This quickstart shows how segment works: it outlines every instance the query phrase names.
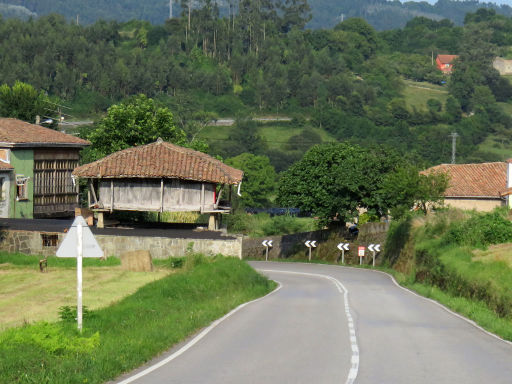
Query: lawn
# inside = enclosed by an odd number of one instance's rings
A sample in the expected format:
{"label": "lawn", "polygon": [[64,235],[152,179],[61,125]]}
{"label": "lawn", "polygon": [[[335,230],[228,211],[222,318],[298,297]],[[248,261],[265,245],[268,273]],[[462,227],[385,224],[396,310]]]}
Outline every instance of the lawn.
{"label": "lawn", "polygon": [[[48,273],[41,273],[33,266],[16,266],[4,262],[0,267],[0,331],[7,328],[37,321],[57,321],[59,307],[67,305],[76,305],[76,268],[49,268]],[[120,266],[111,266],[107,267],[88,267],[83,269],[83,304],[90,309],[95,309],[105,307],[135,292],[139,287],[168,275],[171,271],[163,269],[152,272],[131,272],[122,270]]]}
{"label": "lawn", "polygon": [[417,82],[409,80],[403,80],[405,87],[403,91],[403,95],[408,106],[417,108],[419,110],[426,110],[426,102],[430,99],[435,99],[440,101],[444,105],[448,96],[448,91],[446,86],[440,86],[425,82]]}

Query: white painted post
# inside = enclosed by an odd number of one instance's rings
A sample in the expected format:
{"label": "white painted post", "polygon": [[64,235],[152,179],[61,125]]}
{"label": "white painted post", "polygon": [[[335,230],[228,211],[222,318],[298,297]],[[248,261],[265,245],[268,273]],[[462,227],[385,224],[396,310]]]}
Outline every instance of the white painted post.
{"label": "white painted post", "polygon": [[344,249],[342,249],[342,264],[344,264]]}
{"label": "white painted post", "polygon": [[375,259],[376,251],[374,250],[372,251],[373,257],[373,267],[375,267]]}
{"label": "white painted post", "polygon": [[311,251],[312,253],[311,249],[312,247],[307,248],[309,249],[309,261],[311,261]]}
{"label": "white painted post", "polygon": [[82,310],[82,263],[83,249],[82,242],[83,238],[82,233],[82,224],[78,222],[77,227],[77,314],[78,330],[82,333],[82,319],[83,315]]}
{"label": "white painted post", "polygon": [[268,261],[269,246],[268,244],[264,247],[266,247],[266,261]]}
{"label": "white painted post", "polygon": [[360,257],[360,265],[362,265],[362,261],[363,257],[361,255]]}

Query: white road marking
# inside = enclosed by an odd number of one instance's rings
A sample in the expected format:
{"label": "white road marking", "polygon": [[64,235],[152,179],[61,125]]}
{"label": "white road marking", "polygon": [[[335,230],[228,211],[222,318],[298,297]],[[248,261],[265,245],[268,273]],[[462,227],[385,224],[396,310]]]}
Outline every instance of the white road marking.
{"label": "white road marking", "polygon": [[279,284],[277,288],[268,294],[264,296],[249,302],[243,303],[221,318],[215,321],[202,331],[195,337],[181,348],[166,358],[136,374],[125,379],[117,383],[120,384],[126,384],[131,383],[136,380],[152,372],[170,362],[178,357],[184,353],[198,342],[203,338],[211,331],[222,322],[233,315],[240,310],[248,305],[262,300],[275,293],[281,289],[282,285],[278,283]]}
{"label": "white road marking", "polygon": [[352,354],[350,361],[351,365],[345,384],[353,384],[358,374],[359,366],[359,351],[353,319],[351,315],[348,297],[348,291],[344,285],[340,281],[333,277],[327,275],[315,273],[295,272],[291,271],[273,270],[261,269],[258,271],[265,272],[278,273],[293,274],[324,278],[329,280],[335,284],[339,292],[343,294],[345,312],[346,314],[349,331]]}

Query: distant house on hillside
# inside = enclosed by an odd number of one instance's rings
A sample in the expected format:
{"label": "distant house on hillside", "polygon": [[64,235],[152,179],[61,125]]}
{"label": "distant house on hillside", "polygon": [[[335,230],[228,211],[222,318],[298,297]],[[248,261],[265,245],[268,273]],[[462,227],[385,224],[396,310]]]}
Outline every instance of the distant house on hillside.
{"label": "distant house on hillside", "polygon": [[102,226],[103,212],[124,211],[148,211],[161,212],[172,211],[177,212],[190,211],[210,214],[210,229],[217,229],[218,214],[230,212],[231,185],[240,185],[244,172],[229,166],[206,154],[159,140],[157,142],[116,152],[100,160],[76,168],[72,175],[89,180],[89,207],[98,212],[98,226]]}
{"label": "distant house on hillside", "polygon": [[438,55],[436,59],[436,64],[438,69],[442,71],[445,74],[451,74],[452,70],[453,70],[453,66],[452,62],[460,56],[457,55]]}
{"label": "distant house on hillside", "polygon": [[512,75],[512,60],[507,60],[503,58],[497,56],[493,62],[493,66],[502,76],[505,75]]}
{"label": "distant house on hillside", "polygon": [[0,217],[11,218],[36,218],[72,216],[78,204],[78,187],[72,179],[71,174],[73,170],[79,163],[79,151],[89,145],[88,141],[47,128],[11,118],[0,118]]}
{"label": "distant house on hillside", "polygon": [[442,164],[425,170],[424,173],[441,172],[448,174],[450,178],[449,186],[445,193],[445,204],[452,207],[469,210],[474,209],[478,211],[490,211],[497,207],[502,206],[507,204],[511,206],[512,201],[509,197],[512,193],[512,159],[505,162],[499,162],[468,164]]}

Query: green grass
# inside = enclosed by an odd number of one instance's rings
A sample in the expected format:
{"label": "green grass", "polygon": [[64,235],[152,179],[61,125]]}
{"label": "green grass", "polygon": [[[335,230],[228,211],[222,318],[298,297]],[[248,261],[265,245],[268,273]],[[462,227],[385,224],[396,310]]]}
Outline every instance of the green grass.
{"label": "green grass", "polygon": [[0,383],[102,383],[139,366],[175,344],[185,339],[238,305],[261,296],[271,291],[275,285],[254,271],[245,263],[237,259],[218,257],[211,259],[189,255],[182,273],[174,274],[140,288],[136,293],[109,307],[92,312],[90,318],[84,321],[84,333],[80,336],[75,330],[74,322],[60,322],[48,325],[40,324],[13,329],[0,334]]}
{"label": "green grass", "polygon": [[408,106],[417,108],[419,110],[427,110],[426,104],[429,99],[435,99],[440,101],[444,105],[448,96],[448,92],[446,87],[436,85],[425,82],[416,82],[409,80],[403,80],[405,87],[403,90],[403,95]]}
{"label": "green grass", "polygon": [[[258,133],[262,136],[270,149],[279,149],[285,151],[288,140],[294,135],[298,135],[305,129],[316,133],[319,135],[323,142],[329,142],[336,141],[329,133],[319,128],[294,126],[291,122],[281,122],[278,124],[270,122],[268,123],[259,123]],[[220,141],[227,140],[229,136],[230,127],[226,126],[209,126],[204,128],[198,136],[207,140],[216,141]]]}
{"label": "green grass", "polygon": [[312,218],[305,218],[285,216],[275,216],[271,218],[269,214],[261,213],[252,215],[244,213],[235,213],[227,217],[228,232],[233,233],[239,233],[247,235],[250,237],[260,237],[274,235],[283,235],[292,233],[296,233],[312,231],[317,229],[316,225],[317,221]]}
{"label": "green grass", "polygon": [[505,160],[511,158],[512,148],[512,142],[507,138],[501,138],[495,135],[491,135],[487,136],[483,142],[478,145],[478,150],[482,152],[489,153],[494,155],[500,160]]}
{"label": "green grass", "polygon": [[[6,263],[18,266],[30,266],[35,269],[39,269],[39,261],[45,256],[29,255],[18,253],[13,254],[5,252],[0,252],[0,264]],[[120,265],[120,259],[115,257],[110,257],[104,260],[95,258],[83,258],[83,267],[111,267]],[[76,265],[76,258],[60,258],[53,256],[48,256],[48,267],[66,268],[75,267]]]}

